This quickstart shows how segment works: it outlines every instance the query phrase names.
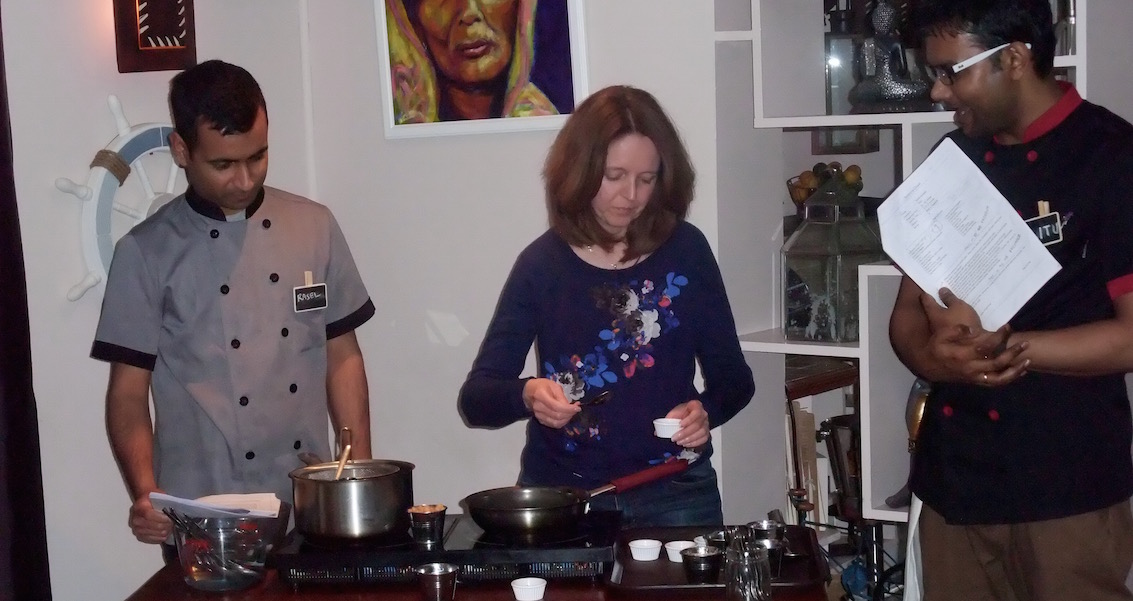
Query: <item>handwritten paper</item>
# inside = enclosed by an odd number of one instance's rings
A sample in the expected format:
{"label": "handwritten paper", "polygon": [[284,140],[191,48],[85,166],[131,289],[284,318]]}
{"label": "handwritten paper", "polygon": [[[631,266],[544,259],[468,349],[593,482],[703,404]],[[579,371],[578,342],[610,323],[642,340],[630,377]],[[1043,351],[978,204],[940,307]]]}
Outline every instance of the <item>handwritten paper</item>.
{"label": "handwritten paper", "polygon": [[929,156],[879,207],[878,216],[884,251],[920,288],[940,301],[939,288],[947,288],[975,309],[985,329],[994,330],[1002,327],[1061,267],[1006,199],[950,138],[946,138]]}

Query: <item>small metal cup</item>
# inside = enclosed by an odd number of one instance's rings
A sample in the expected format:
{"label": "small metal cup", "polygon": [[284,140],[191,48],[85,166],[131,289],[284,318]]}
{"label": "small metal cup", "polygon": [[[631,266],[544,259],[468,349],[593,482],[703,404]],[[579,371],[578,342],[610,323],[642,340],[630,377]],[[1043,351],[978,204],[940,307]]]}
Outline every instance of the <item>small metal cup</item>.
{"label": "small metal cup", "polygon": [[445,563],[430,563],[416,567],[417,578],[423,597],[427,601],[452,601],[455,596],[459,567],[453,564]]}
{"label": "small metal cup", "polygon": [[434,545],[443,542],[446,511],[447,507],[442,504],[433,504],[429,505],[414,505],[407,510],[410,518],[411,531],[414,542],[430,545]]}
{"label": "small metal cup", "polygon": [[747,524],[753,540],[775,554],[785,542],[785,525],[781,522],[769,519],[751,522]]}
{"label": "small metal cup", "polygon": [[687,580],[691,584],[716,583],[723,558],[723,554],[718,548],[710,546],[699,546],[683,549],[680,553]]}

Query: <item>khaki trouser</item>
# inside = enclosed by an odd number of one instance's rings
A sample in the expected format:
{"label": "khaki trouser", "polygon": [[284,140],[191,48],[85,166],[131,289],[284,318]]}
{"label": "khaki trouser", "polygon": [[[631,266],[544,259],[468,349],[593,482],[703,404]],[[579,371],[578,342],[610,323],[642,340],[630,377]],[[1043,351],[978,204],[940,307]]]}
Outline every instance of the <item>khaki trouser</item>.
{"label": "khaki trouser", "polygon": [[1017,524],[968,526],[948,525],[937,512],[924,504],[919,521],[924,601],[1131,601],[1133,597],[1125,583],[1133,563],[1133,514],[1129,500],[1089,513],[1057,519]]}

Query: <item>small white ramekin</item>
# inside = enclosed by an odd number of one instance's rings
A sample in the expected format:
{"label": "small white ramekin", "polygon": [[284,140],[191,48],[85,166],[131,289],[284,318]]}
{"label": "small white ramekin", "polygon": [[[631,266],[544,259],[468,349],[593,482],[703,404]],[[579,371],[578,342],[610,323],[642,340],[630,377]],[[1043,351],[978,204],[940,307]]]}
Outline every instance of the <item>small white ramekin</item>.
{"label": "small white ramekin", "polygon": [[671,541],[664,544],[665,551],[668,557],[669,561],[678,563],[682,562],[681,550],[696,546],[695,542],[687,540],[679,540],[675,541]]}
{"label": "small white ramekin", "polygon": [[632,559],[639,561],[650,561],[655,560],[659,557],[662,545],[659,540],[651,539],[638,539],[629,542]]}

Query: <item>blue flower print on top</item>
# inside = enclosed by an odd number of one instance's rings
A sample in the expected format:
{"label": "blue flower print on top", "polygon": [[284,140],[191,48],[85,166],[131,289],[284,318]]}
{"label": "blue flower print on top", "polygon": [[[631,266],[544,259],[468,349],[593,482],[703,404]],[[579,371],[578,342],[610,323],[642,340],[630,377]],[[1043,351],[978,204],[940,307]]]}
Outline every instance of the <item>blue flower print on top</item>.
{"label": "blue flower print on top", "polygon": [[[581,357],[577,355],[561,357],[559,370],[549,362],[544,362],[544,370],[548,378],[559,383],[568,399],[573,402],[585,398],[589,388],[602,388],[608,383],[617,382],[617,375],[609,370],[608,360],[600,347],[595,347],[594,352]],[[572,452],[577,450],[579,442],[586,440],[601,440],[602,429],[599,419],[591,412],[585,410],[577,414],[562,430],[566,437],[562,444],[565,451]]]}
{"label": "blue flower print on top", "polygon": [[673,297],[674,298],[680,294],[680,286],[684,286],[688,284],[688,279],[684,276],[680,276],[670,272],[666,277],[667,286],[664,292],[666,299],[666,307]]}
{"label": "blue flower print on top", "polygon": [[657,290],[652,280],[644,280],[638,289],[636,280],[621,288],[604,287],[595,292],[598,305],[607,309],[615,315],[610,328],[599,332],[599,338],[606,342],[606,349],[614,354],[622,364],[622,370],[625,377],[632,378],[638,368],[650,368],[656,363],[651,353],[652,348],[651,341],[679,325],[679,321],[671,308],[672,299],[680,294],[680,287],[688,284],[687,277],[668,273],[664,290]]}
{"label": "blue flower print on top", "polygon": [[[543,365],[544,376],[559,383],[570,402],[579,401],[587,397],[591,388],[601,388],[618,381],[618,374],[610,368],[616,362],[621,364],[621,372],[628,380],[639,370],[654,367],[655,360],[652,354],[652,341],[679,326],[680,322],[672,308],[672,300],[681,294],[681,287],[688,285],[688,277],[669,272],[665,278],[665,287],[659,290],[652,280],[634,281],[619,286],[605,285],[591,290],[591,296],[597,307],[612,314],[610,328],[599,331],[598,338],[604,343],[594,347],[592,354],[560,356],[557,367],[548,360]],[[600,440],[602,436],[602,424],[596,414],[584,410],[576,415],[562,430],[565,435],[562,447],[569,452],[576,451],[580,442],[587,440]]]}
{"label": "blue flower print on top", "polygon": [[544,371],[550,379],[557,381],[563,388],[564,392],[569,400],[574,401],[580,400],[585,397],[587,388],[593,387],[602,388],[607,383],[617,382],[617,375],[610,371],[607,358],[600,347],[595,347],[595,352],[581,357],[577,355],[560,358],[560,368],[556,369],[550,362],[544,362]]}

